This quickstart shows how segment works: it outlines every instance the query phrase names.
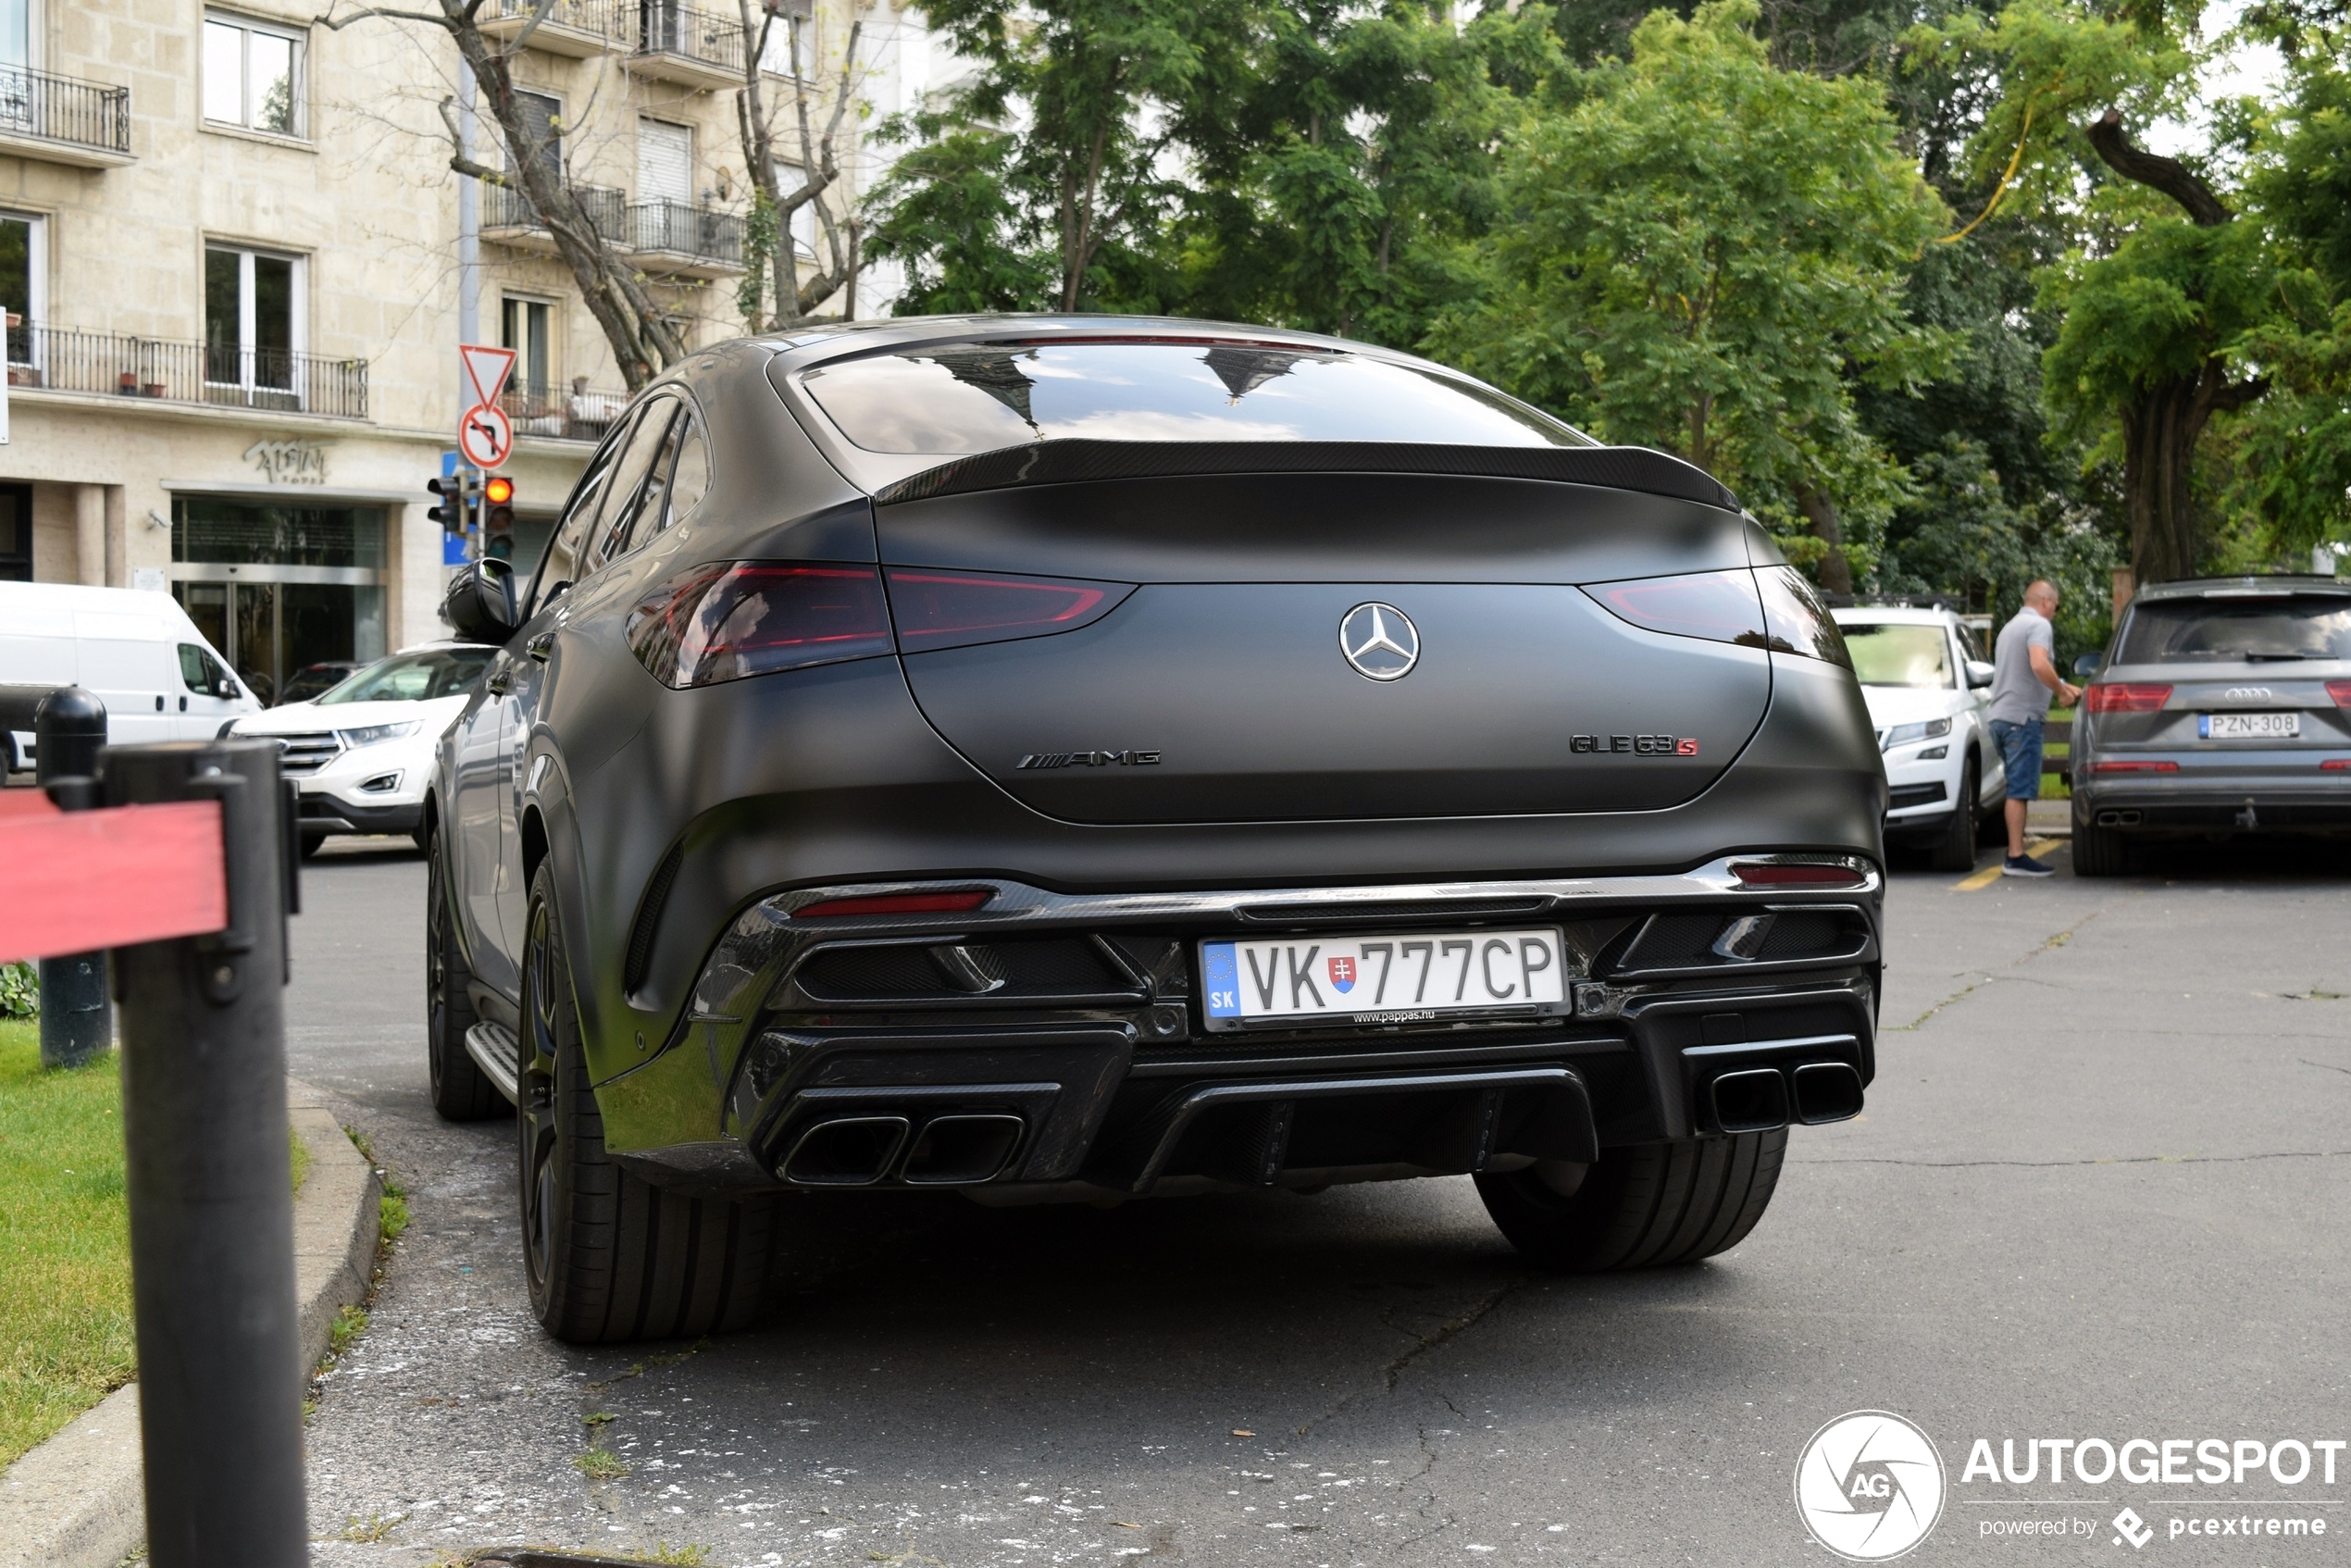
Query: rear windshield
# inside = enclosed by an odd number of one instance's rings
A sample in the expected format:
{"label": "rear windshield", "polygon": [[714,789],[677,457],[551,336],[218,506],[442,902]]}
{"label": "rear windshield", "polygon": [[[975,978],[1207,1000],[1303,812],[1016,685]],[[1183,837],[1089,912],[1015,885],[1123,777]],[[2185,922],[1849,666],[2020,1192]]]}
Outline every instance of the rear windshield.
{"label": "rear windshield", "polygon": [[379,701],[419,701],[469,693],[496,652],[487,648],[460,648],[395,655],[366,667],[317,700],[321,705]]}
{"label": "rear windshield", "polygon": [[1946,633],[1940,626],[1839,621],[1859,680],[1865,686],[1916,688],[1949,688],[1955,685]]}
{"label": "rear windshield", "polygon": [[975,343],[910,349],[821,366],[802,374],[801,385],[852,443],[870,452],[945,455],[982,453],[1037,440],[1080,438],[1126,442],[1361,441],[1500,446],[1587,446],[1596,444],[1572,429],[1484,389],[1356,354],[1239,343],[1058,342],[1039,344]]}
{"label": "rear windshield", "polygon": [[2320,594],[2142,602],[2130,611],[2115,660],[2117,664],[2258,663],[2351,659],[2351,599]]}

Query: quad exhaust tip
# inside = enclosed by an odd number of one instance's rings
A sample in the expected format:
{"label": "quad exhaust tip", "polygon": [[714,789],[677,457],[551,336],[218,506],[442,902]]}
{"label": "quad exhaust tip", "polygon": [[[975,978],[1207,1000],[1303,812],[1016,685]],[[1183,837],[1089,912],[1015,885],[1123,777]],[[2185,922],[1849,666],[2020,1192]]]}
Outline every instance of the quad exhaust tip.
{"label": "quad exhaust tip", "polygon": [[1720,1075],[1710,1084],[1710,1099],[1716,1125],[1728,1134],[1775,1130],[1794,1121],[1805,1125],[1822,1125],[1846,1120],[1859,1114],[1863,1105],[1863,1087],[1858,1071],[1845,1063],[1824,1062],[1799,1064],[1788,1075],[1774,1067],[1753,1068]]}
{"label": "quad exhaust tip", "polygon": [[1026,1128],[1024,1117],[1007,1114],[957,1114],[931,1117],[910,1141],[913,1122],[903,1114],[839,1117],[818,1122],[802,1133],[780,1166],[785,1179],[802,1186],[862,1187],[878,1184],[895,1173],[902,1181],[913,1186],[959,1186],[989,1182],[1002,1171],[1019,1144]]}

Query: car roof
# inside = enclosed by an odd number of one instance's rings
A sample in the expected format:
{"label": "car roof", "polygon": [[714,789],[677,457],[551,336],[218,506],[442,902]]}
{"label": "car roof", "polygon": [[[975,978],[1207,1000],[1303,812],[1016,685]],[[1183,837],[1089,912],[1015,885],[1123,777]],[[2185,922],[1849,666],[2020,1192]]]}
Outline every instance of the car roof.
{"label": "car roof", "polygon": [[2186,579],[2146,585],[2136,591],[2134,602],[2245,596],[2283,596],[2297,593],[2351,594],[2351,580],[2308,574],[2248,575]]}

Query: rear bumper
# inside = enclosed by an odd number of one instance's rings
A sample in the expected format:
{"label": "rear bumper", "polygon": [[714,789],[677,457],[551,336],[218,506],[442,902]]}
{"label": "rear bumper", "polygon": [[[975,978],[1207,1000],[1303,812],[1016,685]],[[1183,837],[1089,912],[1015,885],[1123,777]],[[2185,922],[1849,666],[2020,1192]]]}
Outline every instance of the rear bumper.
{"label": "rear bumper", "polygon": [[[1004,1201],[1288,1186],[1515,1168],[1538,1161],[1591,1161],[1604,1147],[1850,1116],[1873,1072],[1880,881],[1869,863],[1852,860],[1861,880],[1830,892],[1743,890],[1720,863],[1678,876],[1229,893],[1060,894],[988,877],[929,887],[989,888],[990,903],[964,916],[793,918],[819,900],[914,890],[913,883],[803,890],[770,899],[737,921],[705,968],[684,1030],[644,1065],[599,1085],[609,1148],[651,1179],[715,1189],[957,1185]],[[1571,1016],[1208,1032],[1198,1002],[1196,944],[1204,936],[1472,925],[1559,923],[1576,974]],[[724,1073],[716,1139],[674,1142],[677,1098]],[[986,993],[953,990],[959,967],[927,956],[947,947],[1009,981]]]}
{"label": "rear bumper", "polygon": [[2329,794],[2285,792],[2271,788],[2223,793],[2201,789],[2189,796],[2124,789],[2076,795],[2073,814],[2076,821],[2111,829],[2150,836],[2202,836],[2219,833],[2258,833],[2351,835],[2351,788]]}

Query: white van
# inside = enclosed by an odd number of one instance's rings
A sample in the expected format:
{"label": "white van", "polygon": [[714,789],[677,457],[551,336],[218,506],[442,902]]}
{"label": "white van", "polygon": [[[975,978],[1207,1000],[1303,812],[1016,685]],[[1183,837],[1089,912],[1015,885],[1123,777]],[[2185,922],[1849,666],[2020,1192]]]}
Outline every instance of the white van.
{"label": "white van", "polygon": [[[79,684],[97,696],[107,709],[109,743],[213,738],[233,717],[260,711],[260,704],[198,630],[178,602],[167,593],[49,583],[0,582],[0,683]],[[34,736],[20,730],[6,736],[8,770],[33,767]]]}

